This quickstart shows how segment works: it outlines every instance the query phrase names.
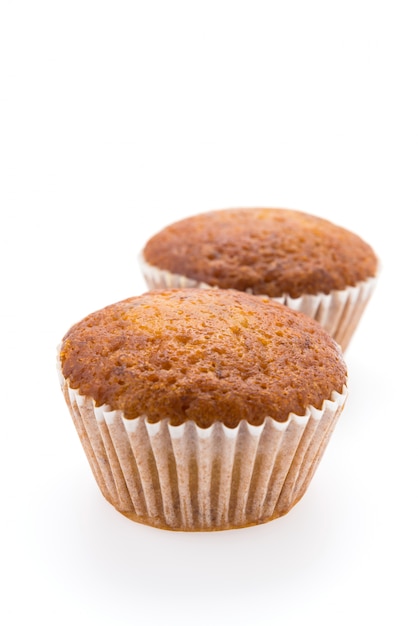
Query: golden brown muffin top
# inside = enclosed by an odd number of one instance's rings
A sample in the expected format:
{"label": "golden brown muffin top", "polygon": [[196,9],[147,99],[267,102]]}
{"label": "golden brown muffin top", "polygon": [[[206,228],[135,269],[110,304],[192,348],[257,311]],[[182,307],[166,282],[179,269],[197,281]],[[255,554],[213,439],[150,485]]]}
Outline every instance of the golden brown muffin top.
{"label": "golden brown muffin top", "polygon": [[329,399],[334,390],[341,392],[346,378],[346,368],[339,347],[314,320],[267,299],[231,290],[178,289],[151,292],[119,302],[93,313],[72,327],[63,338],[60,354],[63,377],[83,395],[92,397],[98,406],[107,405],[113,410],[122,410],[128,419],[146,415],[151,423],[167,417],[174,426],[193,419],[200,427],[207,427],[217,420],[233,428],[243,419],[254,425],[261,424],[267,415],[278,421],[286,421],[290,412],[303,415],[309,404],[321,409],[324,400]]}
{"label": "golden brown muffin top", "polygon": [[231,288],[274,297],[289,295],[294,298],[307,294],[328,293],[332,290],[342,290],[377,274],[378,260],[371,247],[355,234],[326,220],[295,210],[258,208],[219,210],[205,213],[181,220],[163,229],[148,241],[143,252],[145,261],[161,269],[221,288]]}

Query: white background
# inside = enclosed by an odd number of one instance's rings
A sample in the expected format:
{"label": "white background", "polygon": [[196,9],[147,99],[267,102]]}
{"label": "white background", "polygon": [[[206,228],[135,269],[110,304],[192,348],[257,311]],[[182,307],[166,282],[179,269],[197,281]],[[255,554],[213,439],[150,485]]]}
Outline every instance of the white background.
{"label": "white background", "polygon": [[[418,151],[417,24],[413,1],[262,1],[36,1],[2,0],[0,4],[0,167],[1,253],[0,368],[2,411],[0,445],[2,595],[0,621],[5,624],[229,625],[376,624],[385,619],[403,626],[417,623],[417,443],[416,228]],[[169,222],[203,210],[239,206],[280,206],[312,212],[357,232],[375,248],[383,265],[379,285],[346,356],[350,374],[350,398],[337,429],[306,496],[286,517],[259,527],[237,531],[197,534],[172,533],[137,525],[121,516],[103,499],[93,479],[59,389],[55,366],[55,347],[71,325],[93,310],[145,290],[136,259],[147,238]]]}

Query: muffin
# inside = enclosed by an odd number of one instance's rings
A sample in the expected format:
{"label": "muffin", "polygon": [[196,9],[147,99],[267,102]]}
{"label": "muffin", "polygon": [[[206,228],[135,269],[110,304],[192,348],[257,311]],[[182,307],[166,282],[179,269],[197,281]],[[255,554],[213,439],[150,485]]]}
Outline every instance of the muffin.
{"label": "muffin", "polygon": [[150,289],[172,287],[201,287],[230,288],[258,295],[266,295],[317,320],[331,335],[345,351],[375,286],[378,269],[378,260],[372,248],[357,235],[326,220],[296,210],[251,208],[213,211],[187,218],[168,226],[151,238],[140,255],[140,262],[146,283]]}
{"label": "muffin", "polygon": [[346,400],[346,366],[339,347],[317,322],[274,301],[233,290],[184,289],[156,290],[121,301],[89,315],[66,333],[59,348],[58,363],[63,393],[91,468],[104,497],[120,512],[132,520],[163,529],[190,531],[238,528],[262,523],[286,514],[305,493]]}

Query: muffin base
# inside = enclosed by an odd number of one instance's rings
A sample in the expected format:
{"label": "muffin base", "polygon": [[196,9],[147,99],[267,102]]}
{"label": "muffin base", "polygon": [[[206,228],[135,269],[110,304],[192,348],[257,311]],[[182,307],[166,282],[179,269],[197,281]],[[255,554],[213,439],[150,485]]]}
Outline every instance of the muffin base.
{"label": "muffin base", "polygon": [[81,395],[63,379],[62,389],[80,439],[98,485],[104,497],[121,513],[131,520],[162,529],[185,531],[209,531],[241,528],[264,523],[286,514],[304,495],[326,447],[345,402],[347,393],[345,386],[342,393],[333,392],[332,397],[324,402],[321,410],[309,406],[304,416],[290,415],[286,423],[279,423],[267,416],[261,426],[253,426],[245,421],[231,430],[218,421],[207,429],[201,429],[192,421],[179,426],[171,426],[166,418],[157,423],[149,423],[145,415],[132,420],[126,420],[121,411],[112,411],[105,407],[96,407],[93,399]]}
{"label": "muffin base", "polygon": [[[298,298],[292,298],[288,295],[271,299],[285,305],[294,310],[299,311],[318,321],[340,346],[343,352],[347,351],[348,346],[376,286],[377,275],[354,286],[350,286],[343,290],[334,290],[327,294],[323,293],[312,295],[304,295]],[[144,278],[149,289],[186,288],[201,288],[208,289],[215,288],[206,283],[202,282],[152,266],[146,262],[141,252],[139,256],[139,262]]]}

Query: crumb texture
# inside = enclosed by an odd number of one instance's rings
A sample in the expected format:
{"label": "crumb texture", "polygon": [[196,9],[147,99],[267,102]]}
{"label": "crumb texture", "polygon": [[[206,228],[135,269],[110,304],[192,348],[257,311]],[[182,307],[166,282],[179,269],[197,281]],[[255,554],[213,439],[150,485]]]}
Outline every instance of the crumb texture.
{"label": "crumb texture", "polygon": [[221,288],[231,288],[277,298],[286,294],[294,298],[307,294],[328,293],[333,290],[341,290],[377,275],[378,260],[372,248],[357,235],[326,220],[298,211],[283,209],[261,209],[235,209],[214,211],[187,218],[168,226],[148,241],[143,251],[146,262],[161,269]]}
{"label": "crumb texture", "polygon": [[218,421],[233,428],[243,419],[254,425],[261,424],[267,416],[278,421],[286,421],[290,412],[303,415],[309,404],[319,409],[334,390],[341,393],[346,377],[346,367],[339,348],[326,332],[314,320],[267,299],[231,290],[178,289],[151,292],[116,303],[92,314],[73,326],[63,338],[60,355],[63,377],[83,395],[92,397],[98,406],[107,405],[113,410],[120,409],[129,420],[145,414],[152,423],[168,418],[174,426],[190,420],[205,428]]}

